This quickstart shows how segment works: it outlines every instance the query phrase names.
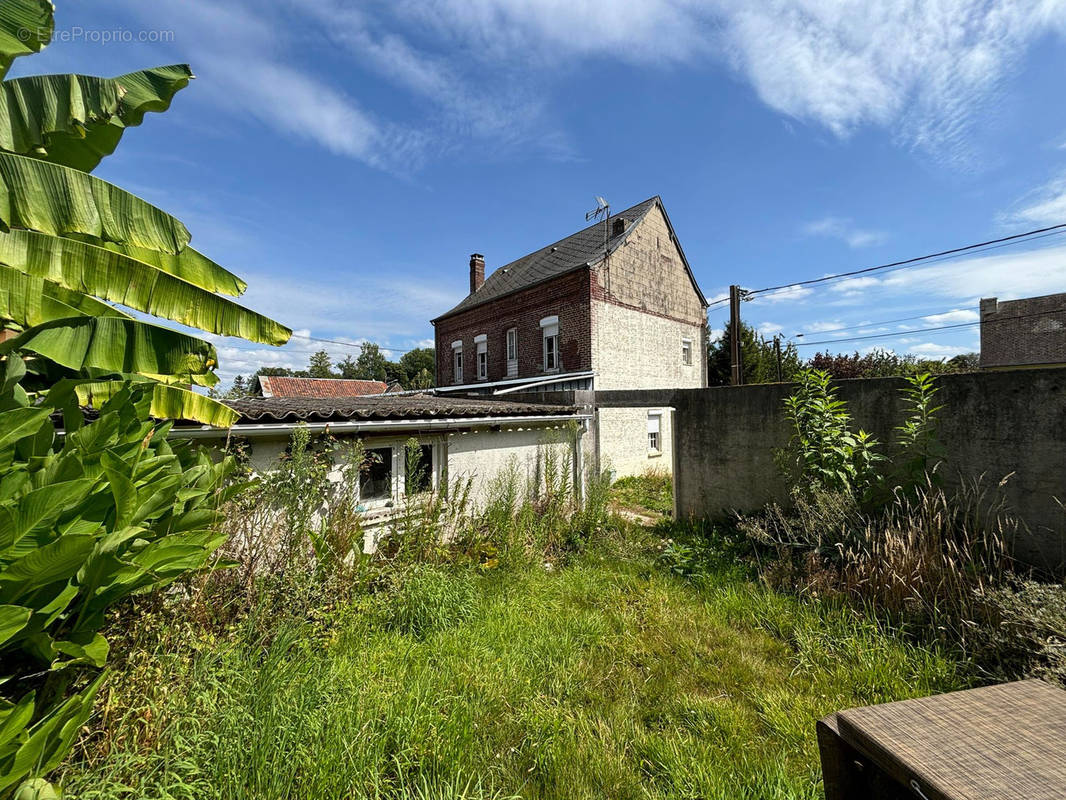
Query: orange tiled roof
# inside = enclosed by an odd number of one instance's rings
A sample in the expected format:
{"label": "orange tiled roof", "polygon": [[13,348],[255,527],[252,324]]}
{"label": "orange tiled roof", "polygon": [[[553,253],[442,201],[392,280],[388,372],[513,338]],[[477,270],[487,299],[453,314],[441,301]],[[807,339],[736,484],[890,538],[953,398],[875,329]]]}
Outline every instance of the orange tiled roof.
{"label": "orange tiled roof", "polygon": [[264,397],[306,398],[312,399],[349,398],[383,394],[388,386],[385,382],[365,380],[345,379],[288,377],[273,376],[259,376],[259,383]]}

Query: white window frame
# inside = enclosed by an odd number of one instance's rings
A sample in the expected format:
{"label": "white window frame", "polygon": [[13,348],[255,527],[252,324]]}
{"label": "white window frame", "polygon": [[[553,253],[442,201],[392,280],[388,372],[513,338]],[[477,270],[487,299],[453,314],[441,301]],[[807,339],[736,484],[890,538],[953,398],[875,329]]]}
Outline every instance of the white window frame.
{"label": "white window frame", "polygon": [[505,334],[505,341],[507,365],[507,377],[513,377],[517,376],[518,357],[518,332],[516,327],[508,328]]}
{"label": "white window frame", "polygon": [[693,362],[692,348],[693,340],[689,338],[682,338],[681,342],[682,346],[682,364],[685,366],[691,366]]}
{"label": "white window frame", "polygon": [[657,456],[662,455],[663,451],[662,434],[662,421],[663,413],[661,409],[657,409],[648,411],[647,418],[648,452],[650,456]]}
{"label": "white window frame", "polygon": [[463,383],[463,346],[461,340],[457,340],[452,343],[453,357],[453,384],[459,385]]}
{"label": "white window frame", "polygon": [[[389,437],[362,439],[364,450],[383,449],[391,449],[391,470],[390,495],[386,497],[363,500],[361,496],[362,474],[357,477],[358,484],[356,488],[357,502],[368,512],[377,512],[388,508],[401,507],[406,497],[406,446],[410,437]],[[437,492],[440,488],[445,446],[441,437],[416,437],[419,444],[431,446],[430,485],[429,492]],[[411,500],[424,495],[420,494],[412,496]]]}
{"label": "white window frame", "polygon": [[487,363],[487,334],[482,334],[474,337],[475,349],[476,380],[480,381],[487,380],[488,376]]}
{"label": "white window frame", "polygon": [[[545,373],[559,372],[561,368],[561,360],[559,350],[559,316],[549,316],[540,320],[540,325],[542,332],[542,366]],[[552,344],[551,351],[554,361],[553,365],[549,366],[549,340]]]}

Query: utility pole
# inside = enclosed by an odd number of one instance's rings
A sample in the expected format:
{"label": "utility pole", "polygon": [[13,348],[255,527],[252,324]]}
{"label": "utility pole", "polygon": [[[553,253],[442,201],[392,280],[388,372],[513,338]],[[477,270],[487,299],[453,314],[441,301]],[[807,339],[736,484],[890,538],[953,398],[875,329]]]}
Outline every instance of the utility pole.
{"label": "utility pole", "polygon": [[776,334],[774,337],[774,342],[776,359],[777,371],[776,369],[777,382],[782,382],[782,355],[780,334]]}
{"label": "utility pole", "polygon": [[731,285],[729,290],[730,312],[730,341],[731,379],[732,385],[743,385],[743,374],[740,315],[741,291],[740,287],[736,285]]}

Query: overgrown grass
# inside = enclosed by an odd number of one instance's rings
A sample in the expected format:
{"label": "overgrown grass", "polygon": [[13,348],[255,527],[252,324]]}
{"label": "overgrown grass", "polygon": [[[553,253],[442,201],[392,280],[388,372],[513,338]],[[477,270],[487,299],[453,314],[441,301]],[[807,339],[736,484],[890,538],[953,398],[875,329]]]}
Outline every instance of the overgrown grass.
{"label": "overgrown grass", "polygon": [[623,477],[614,482],[611,487],[612,497],[618,505],[624,508],[638,510],[647,510],[664,515],[673,514],[673,491],[672,476],[664,470],[649,470],[640,475]]}
{"label": "overgrown grass", "polygon": [[762,586],[713,550],[700,550],[682,579],[663,560],[664,540],[633,530],[617,540],[602,536],[560,566],[529,564],[506,570],[423,564],[397,572],[376,590],[323,609],[310,619],[252,617],[220,636],[168,616],[145,617],[127,651],[137,654],[118,671],[101,711],[112,713],[106,732],[83,742],[81,755],[60,777],[72,798],[496,798],[820,798],[815,719],[837,709],[954,689],[962,685],[954,664],[929,649],[920,649],[843,609],[782,595]]}

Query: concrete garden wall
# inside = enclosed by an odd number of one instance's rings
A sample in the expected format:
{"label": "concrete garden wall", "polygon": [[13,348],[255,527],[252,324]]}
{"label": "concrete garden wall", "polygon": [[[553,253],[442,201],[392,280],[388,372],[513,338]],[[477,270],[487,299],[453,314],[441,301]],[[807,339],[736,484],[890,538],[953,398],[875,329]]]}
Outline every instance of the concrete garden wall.
{"label": "concrete garden wall", "polygon": [[[982,476],[989,487],[1011,474],[1002,491],[1012,510],[1029,526],[1029,533],[1018,541],[1016,555],[1037,566],[1059,568],[1066,565],[1066,514],[1054,498],[1066,502],[1066,369],[1023,369],[939,376],[940,436],[949,454],[942,473],[949,482]],[[674,470],[678,516],[713,518],[736,511],[756,511],[770,501],[784,503],[789,495],[774,460],[774,451],[787,445],[791,432],[782,407],[792,388],[787,383],[674,391],[669,399],[659,393],[625,392],[597,393],[596,405],[659,404],[674,406]],[[875,434],[882,443],[893,439],[893,428],[902,421],[901,378],[840,380],[839,397],[847,402],[855,425]]]}

